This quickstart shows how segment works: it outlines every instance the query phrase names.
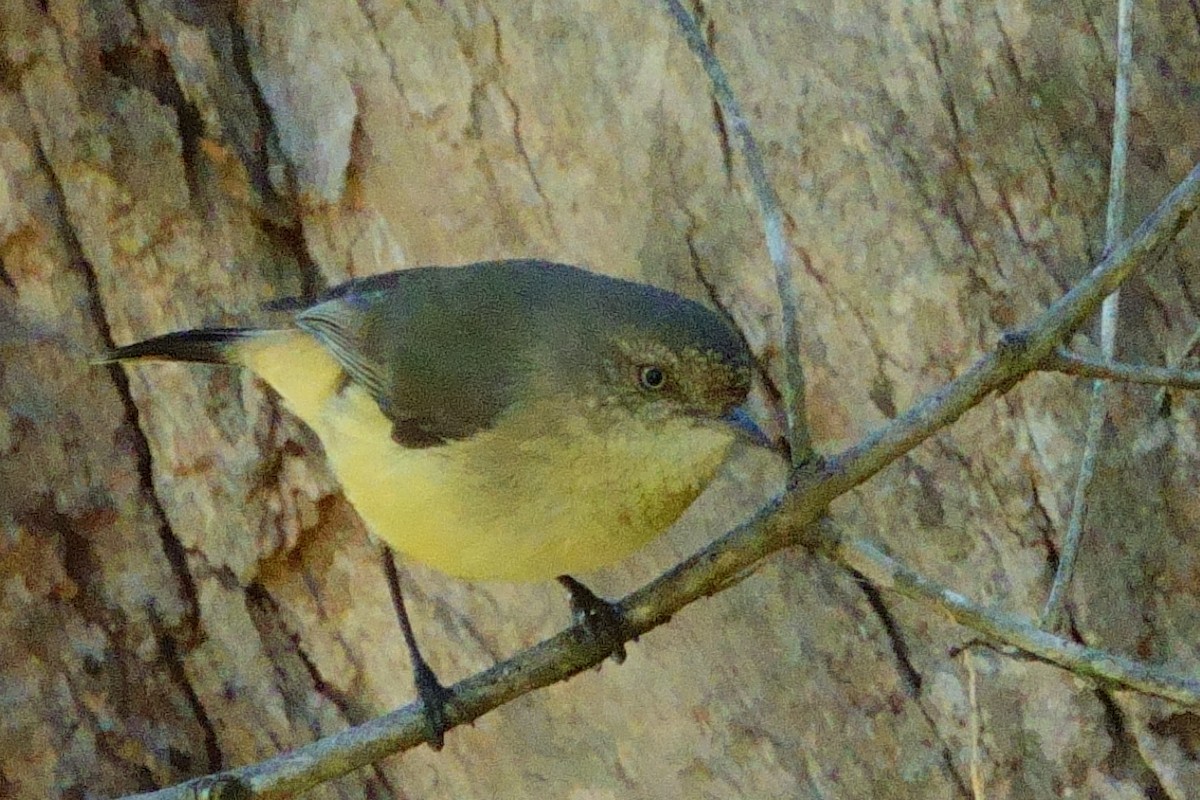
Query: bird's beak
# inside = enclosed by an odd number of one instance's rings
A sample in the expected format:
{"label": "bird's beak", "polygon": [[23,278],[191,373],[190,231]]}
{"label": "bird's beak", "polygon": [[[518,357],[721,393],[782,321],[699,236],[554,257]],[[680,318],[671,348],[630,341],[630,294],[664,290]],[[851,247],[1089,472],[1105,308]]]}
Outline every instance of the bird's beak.
{"label": "bird's beak", "polygon": [[731,426],[743,436],[750,440],[753,444],[775,450],[775,445],[757,425],[743,406],[739,405],[734,407],[723,416],[722,420]]}

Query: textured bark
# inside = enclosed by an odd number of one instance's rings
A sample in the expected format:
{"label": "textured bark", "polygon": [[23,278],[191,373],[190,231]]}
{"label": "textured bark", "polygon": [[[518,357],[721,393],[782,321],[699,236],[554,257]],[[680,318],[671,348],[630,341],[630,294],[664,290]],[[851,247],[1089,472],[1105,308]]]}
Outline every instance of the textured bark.
{"label": "textured bark", "polygon": [[[95,368],[87,360],[107,346],[178,328],[250,319],[263,301],[399,266],[535,254],[658,283],[731,308],[770,370],[778,372],[778,309],[753,201],[700,67],[656,3],[224,2],[0,2],[0,798],[115,796],[258,760],[409,702],[413,691],[376,551],[324,464],[317,441],[257,383],[238,373],[194,367]],[[957,372],[1006,329],[1033,315],[1082,272],[1100,249],[1112,103],[1114,9],[1102,2],[716,4],[701,11],[762,145],[786,213],[803,298],[811,417],[818,446],[845,445]],[[974,780],[988,797],[1195,798],[1200,781],[1200,713],[1087,685],[1060,670],[980,650],[950,655],[973,636],[915,604],[896,600],[803,553],[792,553],[633,645],[628,662],[524,698],[449,736],[445,750],[397,757],[316,791],[327,797],[968,797]],[[1036,616],[1065,525],[1085,416],[1083,382],[1042,375],[989,402],[833,508],[841,524],[970,596]],[[1082,640],[1193,673],[1200,665],[1200,452],[1193,396],[1117,388],[1088,533],[1071,598],[1073,629]],[[1129,219],[1146,213],[1196,159],[1200,16],[1179,3],[1139,9]],[[567,621],[557,586],[470,585],[408,567],[418,634],[443,678],[456,679],[555,631]],[[1124,292],[1120,357],[1155,364],[1175,356],[1197,323],[1196,236],[1187,232],[1155,271]],[[776,485],[764,465],[743,459],[668,538],[590,582],[604,592],[628,590],[725,527]]]}

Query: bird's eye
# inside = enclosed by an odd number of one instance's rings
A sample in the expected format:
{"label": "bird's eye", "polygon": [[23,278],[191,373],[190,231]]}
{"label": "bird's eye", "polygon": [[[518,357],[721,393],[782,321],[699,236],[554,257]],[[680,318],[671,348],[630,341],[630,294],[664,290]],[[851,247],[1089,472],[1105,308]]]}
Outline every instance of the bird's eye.
{"label": "bird's eye", "polygon": [[642,388],[647,390],[656,391],[662,389],[666,383],[666,375],[662,368],[652,365],[646,365],[639,368],[638,377],[639,383]]}

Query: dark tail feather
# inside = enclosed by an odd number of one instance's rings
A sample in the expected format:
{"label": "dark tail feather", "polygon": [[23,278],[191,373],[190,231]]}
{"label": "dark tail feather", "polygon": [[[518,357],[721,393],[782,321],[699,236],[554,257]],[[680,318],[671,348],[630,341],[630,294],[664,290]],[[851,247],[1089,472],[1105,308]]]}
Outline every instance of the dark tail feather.
{"label": "dark tail feather", "polygon": [[96,359],[94,363],[105,364],[136,359],[192,362],[218,364],[231,363],[232,348],[238,343],[254,337],[260,331],[252,329],[220,328],[174,332],[115,349]]}

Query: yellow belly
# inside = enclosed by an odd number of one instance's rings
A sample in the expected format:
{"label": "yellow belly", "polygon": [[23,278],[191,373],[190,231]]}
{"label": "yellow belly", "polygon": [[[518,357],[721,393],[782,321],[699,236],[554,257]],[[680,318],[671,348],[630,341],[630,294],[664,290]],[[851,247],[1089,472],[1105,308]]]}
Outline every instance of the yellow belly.
{"label": "yellow belly", "polygon": [[405,449],[391,439],[391,425],[366,392],[354,384],[342,390],[342,371],[328,353],[306,334],[290,332],[277,342],[263,340],[247,349],[242,360],[282,394],[289,407],[317,433],[350,502],[377,536],[406,556],[454,575],[471,579],[539,580],[565,573],[584,572],[619,560],[667,529],[713,477],[733,441],[732,432],[682,421],[647,426],[629,415],[608,420],[601,436],[580,412],[559,399],[529,412],[525,424],[503,425],[465,440],[423,449]]}

